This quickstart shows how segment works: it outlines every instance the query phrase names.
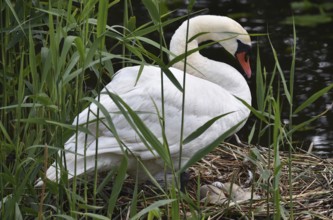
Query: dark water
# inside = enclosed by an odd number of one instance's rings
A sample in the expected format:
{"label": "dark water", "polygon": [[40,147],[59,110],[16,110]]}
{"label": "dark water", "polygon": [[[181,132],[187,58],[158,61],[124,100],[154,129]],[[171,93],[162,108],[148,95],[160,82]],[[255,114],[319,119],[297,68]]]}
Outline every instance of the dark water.
{"label": "dark water", "polygon": [[[288,81],[288,75],[291,63],[291,50],[293,42],[293,32],[292,25],[285,24],[287,18],[292,15],[296,16],[310,14],[310,24],[304,24],[306,17],[301,18],[301,23],[297,23],[296,27],[297,35],[297,46],[295,82],[294,93],[294,106],[297,107],[313,94],[323,88],[333,83],[333,45],[332,18],[324,16],[319,18],[320,10],[328,13],[331,12],[321,6],[332,1],[313,1],[313,4],[304,8],[302,4],[298,5],[291,5],[289,1],[243,0],[238,1],[224,0],[209,1],[207,0],[197,0],[193,11],[205,9],[201,14],[225,15],[233,18],[243,25],[251,34],[260,33],[269,33],[271,41],[277,52],[280,64]],[[312,144],[316,153],[325,156],[333,157],[333,122],[333,111],[331,110],[322,117],[308,126],[302,131],[295,134],[295,140],[298,141],[298,146],[302,146],[306,149]],[[293,120],[294,125],[303,122],[324,111],[333,101],[333,91],[330,91],[296,116]],[[254,48],[259,44],[262,65],[266,67],[267,72],[270,73],[273,69],[274,61],[269,42],[266,37],[253,37]],[[175,17],[185,15],[187,11],[186,1],[169,1],[167,6],[170,11],[175,10],[170,17]],[[143,23],[149,20],[147,13],[143,6],[139,2],[141,1],[132,2],[134,10],[134,13]],[[241,135],[245,140],[255,119],[251,118],[248,123],[248,129],[244,128]],[[218,52],[219,48],[213,48],[209,52],[205,52],[206,56],[216,59],[219,55]],[[179,23],[165,29],[168,41]],[[254,76],[249,82],[251,89],[255,107],[255,80]],[[256,53],[254,49],[253,56],[252,68],[255,72]],[[287,108],[282,116],[285,120],[289,117]]]}

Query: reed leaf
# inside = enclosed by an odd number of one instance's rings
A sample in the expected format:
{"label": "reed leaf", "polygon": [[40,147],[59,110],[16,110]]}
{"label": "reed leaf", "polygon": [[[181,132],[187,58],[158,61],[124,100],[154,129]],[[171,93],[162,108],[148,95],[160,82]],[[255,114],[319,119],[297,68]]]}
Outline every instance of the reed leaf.
{"label": "reed leaf", "polygon": [[8,144],[13,145],[13,143],[10,136],[7,131],[2,122],[0,120],[0,130],[3,136],[1,137],[5,137],[5,139],[10,143]]}
{"label": "reed leaf", "polygon": [[203,133],[213,124],[218,120],[234,112],[229,112],[215,117],[211,119],[197,129],[189,135],[183,140],[183,144],[186,144],[190,142],[198,137]]}
{"label": "reed leaf", "polygon": [[318,119],[323,116],[329,111],[331,110],[331,108],[327,108],[326,110],[319,114],[315,116],[310,119],[303,122],[297,125],[293,125],[292,129],[287,132],[288,137],[289,136],[293,134],[295,132],[306,126],[312,122]]}
{"label": "reed leaf", "polygon": [[100,49],[104,49],[105,42],[105,38],[104,33],[106,29],[107,20],[108,16],[108,1],[106,0],[99,0],[98,12],[97,19],[97,37],[102,39],[99,41],[99,45]]}
{"label": "reed leaf", "polygon": [[[95,115],[91,114],[90,121],[86,122],[89,124],[90,123],[95,123],[97,119],[98,120],[106,126],[111,131],[118,143],[123,152],[125,152],[125,149],[123,149],[123,145],[121,140],[113,123],[111,116],[105,106],[103,105],[97,100],[90,97],[85,97],[81,100],[86,100],[94,104],[98,107],[99,111],[101,111],[103,115],[103,118],[102,117],[98,117],[98,119],[96,113]],[[106,124],[101,120],[104,118],[107,124]],[[78,126],[79,128],[84,126]]]}
{"label": "reed leaf", "polygon": [[166,65],[162,60],[153,54],[145,50],[141,50],[142,53],[155,62],[161,68],[165,75],[166,75],[176,88],[182,92],[183,92],[183,89],[181,85],[175,77],[169,68],[170,65]]}
{"label": "reed leaf", "polygon": [[19,27],[24,35],[25,35],[24,28],[23,30],[22,24],[11,2],[12,1],[6,0],[5,1],[7,5],[14,17]]}
{"label": "reed leaf", "polygon": [[157,152],[159,157],[161,157],[168,167],[171,167],[171,163],[169,155],[165,148],[164,149],[163,145],[144,123],[140,118],[135,111],[133,111],[129,105],[124,102],[121,98],[115,94],[108,92],[109,95],[113,101],[125,117],[126,119],[139,136],[141,140],[145,145],[151,152],[153,155],[154,153],[153,149]]}
{"label": "reed leaf", "polygon": [[29,30],[29,62],[30,70],[32,78],[33,88],[36,93],[38,88],[40,88],[39,83],[39,78],[37,72],[36,60],[36,56],[33,39],[32,36],[31,30]]}
{"label": "reed leaf", "polygon": [[157,1],[153,0],[142,0],[143,3],[146,9],[147,9],[150,16],[152,20],[155,24],[156,25],[160,23],[160,15]]}
{"label": "reed leaf", "polygon": [[326,93],[333,88],[333,83],[328,86],[320,90],[311,96],[298,107],[297,107],[293,113],[293,114],[297,114],[298,113],[309,106],[310,105],[314,102],[319,98],[323,96]]}
{"label": "reed leaf", "polygon": [[116,177],[113,186],[111,195],[108,202],[108,215],[111,219],[115,207],[116,205],[117,199],[122,188],[124,181],[126,178],[126,174],[128,162],[127,155],[125,154],[118,168],[117,176]]}
{"label": "reed leaf", "polygon": [[284,93],[288,101],[289,105],[292,105],[292,101],[290,93],[287,86],[286,80],[284,76],[284,74],[280,65],[276,50],[275,49],[268,35],[268,37],[271,47],[273,53],[274,61],[275,59],[275,64],[277,68],[280,78],[281,76],[281,81],[284,89]]}
{"label": "reed leaf", "polygon": [[212,41],[214,42],[210,42],[203,44],[196,48],[190,50],[185,53],[185,52],[182,54],[175,56],[177,57],[172,56],[172,58],[168,64],[168,67],[170,67],[179,62],[183,61],[185,58],[186,57],[190,56],[190,55],[203,49],[213,45],[219,42]]}
{"label": "reed leaf", "polygon": [[53,217],[58,217],[58,219],[71,220],[76,220],[72,217],[67,215],[61,214],[55,214],[57,215],[53,215]]}
{"label": "reed leaf", "polygon": [[131,220],[134,220],[139,219],[151,211],[152,211],[160,207],[171,203],[175,201],[175,199],[167,199],[163,200],[160,200],[153,203],[147,207],[141,210],[141,211],[131,218]]}
{"label": "reed leaf", "polygon": [[267,124],[269,124],[269,121],[265,118],[271,118],[271,119],[274,117],[265,112],[260,112],[262,111],[257,110],[253,107],[243,100],[237,97],[236,98],[244,104],[256,117]]}
{"label": "reed leaf", "polygon": [[261,64],[261,60],[259,50],[259,45],[257,48],[257,56],[256,75],[256,94],[258,110],[260,111],[264,111],[265,105],[265,96],[266,98],[265,91],[266,85],[264,84],[262,68]]}
{"label": "reed leaf", "polygon": [[173,178],[171,189],[169,190],[170,192],[170,197],[173,199],[175,199],[175,201],[171,203],[171,218],[174,219],[181,219],[180,214],[180,205],[182,201],[181,199],[177,199],[177,191],[176,193],[177,186],[174,179]]}
{"label": "reed leaf", "polygon": [[[91,131],[87,128],[83,126],[77,126],[64,123],[63,123],[56,121],[49,120],[45,120],[45,124],[46,123],[53,125],[54,125],[61,128],[65,128],[69,130],[75,131],[79,131],[84,133],[87,134],[92,135]],[[24,122],[30,122],[30,120],[28,119],[24,120],[22,121]]]}
{"label": "reed leaf", "polygon": [[204,146],[193,155],[186,163],[187,164],[182,165],[181,169],[177,172],[180,173],[184,172],[187,168],[191,166],[195,163],[201,159],[215,148],[226,138],[233,134],[238,129],[240,125],[244,123],[245,119],[244,119],[229,129],[224,133],[222,134],[208,145],[206,146]]}
{"label": "reed leaf", "polygon": [[136,215],[137,213],[138,197],[138,173],[136,176],[136,179],[134,188],[131,202],[130,207],[130,217],[132,217]]}
{"label": "reed leaf", "polygon": [[91,213],[84,213],[76,211],[72,211],[72,213],[76,214],[81,215],[84,217],[86,217],[90,219],[99,220],[110,220],[110,218],[108,217],[103,216],[103,215]]}
{"label": "reed leaf", "polygon": [[[152,22],[148,22],[148,23],[142,25],[132,32],[129,36],[136,36],[136,37],[140,36],[144,36],[158,30],[160,29],[158,28],[162,28],[175,22],[184,18],[186,16],[182,16],[174,18],[167,19],[167,20],[162,22],[158,25],[156,25]],[[162,17],[163,19],[163,16]],[[155,25],[152,25],[153,24]]]}
{"label": "reed leaf", "polygon": [[280,134],[281,125],[280,118],[280,105],[278,101],[272,100],[273,104],[273,109],[275,113],[274,125],[273,130],[273,135],[274,165],[273,189],[274,195],[274,206],[276,210],[276,214],[274,215],[274,219],[280,219],[281,215],[280,204],[281,197],[280,199],[280,190],[279,185],[280,187],[281,166],[280,155],[279,157],[280,138],[279,140]]}
{"label": "reed leaf", "polygon": [[[78,41],[80,40],[76,39],[80,37],[72,36],[68,36],[63,39],[63,45],[61,50],[61,54],[59,58],[59,65],[62,67],[67,66],[67,57],[70,49],[73,45],[73,42],[75,42],[77,43],[76,45],[78,46]],[[79,52],[81,48],[77,48]]]}
{"label": "reed leaf", "polygon": [[90,18],[93,11],[94,9],[95,11],[95,6],[99,0],[89,0],[85,2],[82,5],[82,9],[83,9],[81,13],[80,12],[78,21],[85,21],[89,18]]}

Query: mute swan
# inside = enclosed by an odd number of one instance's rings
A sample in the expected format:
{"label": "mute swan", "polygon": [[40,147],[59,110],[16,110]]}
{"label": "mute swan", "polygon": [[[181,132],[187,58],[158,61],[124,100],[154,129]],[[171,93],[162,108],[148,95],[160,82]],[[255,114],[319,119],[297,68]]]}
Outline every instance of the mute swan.
{"label": "mute swan", "polygon": [[[225,63],[214,61],[202,56],[198,51],[186,57],[188,65],[186,79],[184,131],[183,137],[186,137],[209,120],[224,113],[233,112],[217,121],[199,137],[183,146],[181,161],[184,165],[194,153],[214,140],[230,128],[248,117],[250,110],[234,97],[237,96],[251,105],[251,96],[249,88],[245,79],[235,68]],[[138,157],[153,176],[160,176],[164,171],[164,162],[156,153],[154,154],[145,146],[114,103],[107,92],[107,90],[121,97],[140,117],[145,124],[162,143],[163,139],[159,116],[156,109],[161,113],[161,88],[160,67],[146,65],[143,70],[138,82],[136,82],[140,66],[122,68],[96,99],[109,112],[121,141],[131,153],[128,154],[128,163],[127,174],[132,175],[138,174],[140,181],[148,178],[144,169],[138,167],[137,159]],[[99,112],[100,121],[98,125],[98,133],[96,127],[97,104],[92,103],[89,107],[82,111],[74,120],[73,124],[79,123],[83,127],[87,126],[91,134],[79,131],[66,142],[64,147],[66,164],[69,180],[75,175],[92,172],[96,169],[100,171],[105,171],[118,166],[123,157],[123,152],[116,139],[109,129],[103,123],[103,112]],[[200,42],[211,40],[218,42],[230,53],[237,58],[247,76],[252,76],[248,57],[251,44],[250,38],[246,30],[237,22],[227,17],[208,15],[203,15],[189,19],[189,28],[188,39],[197,36],[188,43],[188,50],[196,48]],[[179,167],[179,155],[181,120],[182,94],[167,77],[164,77],[165,132],[175,169]],[[177,30],[171,39],[170,50],[175,56],[185,53],[187,20]],[[182,86],[184,62],[178,62],[170,70]],[[49,180],[56,181],[60,178],[60,169],[56,172],[56,162],[47,169],[46,176]],[[42,185],[43,181],[39,179],[37,186]],[[95,159],[97,151],[97,166],[95,169]]]}

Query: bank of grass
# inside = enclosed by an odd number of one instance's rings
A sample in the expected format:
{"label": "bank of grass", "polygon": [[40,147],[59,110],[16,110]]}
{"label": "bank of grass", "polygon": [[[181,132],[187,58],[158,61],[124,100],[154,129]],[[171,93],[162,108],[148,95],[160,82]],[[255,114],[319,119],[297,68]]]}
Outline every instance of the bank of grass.
{"label": "bank of grass", "polygon": [[[310,200],[329,202],[319,195],[328,195],[317,193],[325,190],[332,191],[322,178],[316,178],[324,189],[312,188],[315,182],[312,170],[313,162],[320,171],[325,172],[322,176],[330,184],[329,174],[332,170],[329,160],[322,160],[325,165],[321,166],[318,158],[306,160],[306,164],[296,163],[296,167],[307,166],[303,173],[295,173],[295,160],[304,156],[295,156],[292,141],[292,134],[299,129],[322,115],[319,115],[299,125],[292,125],[292,116],[305,108],[330,89],[332,85],[320,91],[312,96],[300,106],[293,107],[293,80],[295,71],[295,43],[293,48],[293,59],[290,71],[290,84],[286,81],[273,46],[272,50],[276,63],[276,68],[268,73],[261,65],[258,51],[256,77],[258,106],[249,107],[258,120],[249,136],[250,143],[255,129],[260,129],[259,135],[267,135],[272,138],[265,151],[258,147],[246,148],[228,147],[234,159],[230,156],[229,172],[231,166],[243,165],[239,161],[248,164],[255,175],[251,185],[262,198],[259,202],[249,202],[250,206],[239,205],[232,209],[222,209],[201,203],[198,194],[199,185],[218,179],[220,174],[227,173],[224,166],[217,166],[209,161],[211,175],[202,174],[202,163],[190,164],[190,186],[187,193],[180,193],[179,188],[179,173],[174,173],[175,179],[170,191],[154,185],[153,179],[151,186],[139,185],[136,180],[126,180],[124,171],[127,165],[126,157],[122,162],[119,170],[114,170],[101,176],[96,172],[92,177],[84,176],[69,182],[64,177],[59,184],[50,182],[38,189],[34,188],[35,181],[44,174],[44,169],[57,159],[59,163],[64,158],[57,156],[67,139],[75,132],[85,128],[70,126],[74,117],[92,102],[99,103],[93,99],[110,79],[115,72],[114,66],[143,65],[147,63],[159,65],[165,72],[164,77],[169,77],[172,81],[172,74],[166,70],[171,65],[163,61],[168,52],[163,33],[163,28],[181,18],[171,19],[163,19],[160,5],[153,1],[142,1],[150,15],[152,21],[139,26],[132,11],[131,1],[123,0],[124,16],[122,25],[107,26],[108,10],[113,7],[119,7],[120,1],[98,1],[68,2],[38,1],[28,2],[21,0],[14,3],[6,0],[1,7],[1,65],[0,84],[2,92],[0,114],[0,141],[1,151],[0,182],[1,196],[0,207],[2,219],[42,219],[46,218],[73,219],[145,218],[149,219],[167,217],[171,219],[178,219],[185,216],[190,218],[199,219],[210,216],[217,217],[239,215],[248,217],[270,215],[277,219],[284,217],[293,219],[300,216],[297,194],[317,195]],[[152,137],[150,132],[131,109],[117,96],[110,94],[122,109],[122,114],[129,118],[143,140],[154,146],[160,146],[159,153],[167,165],[171,166],[166,139],[162,143]],[[282,100],[287,103],[290,112],[289,125],[281,124]],[[319,212],[315,210],[307,215],[330,217],[332,212]],[[159,33],[160,38],[157,43],[146,37],[153,32]],[[293,184],[297,180],[309,186],[301,190]],[[108,118],[104,121],[112,131],[112,119]],[[290,150],[287,155],[280,153],[280,146]],[[228,174],[223,181],[235,180],[234,176]],[[155,48],[160,54],[151,53],[148,48]],[[93,85],[87,85],[92,78],[97,82]],[[223,140],[225,136],[222,135],[216,143]],[[224,152],[220,147],[214,152]],[[273,85],[277,80],[282,86]],[[214,143],[205,149],[213,149]],[[296,32],[294,31],[294,44],[296,41]],[[175,86],[181,88],[174,80]],[[161,119],[164,113],[162,109]]]}

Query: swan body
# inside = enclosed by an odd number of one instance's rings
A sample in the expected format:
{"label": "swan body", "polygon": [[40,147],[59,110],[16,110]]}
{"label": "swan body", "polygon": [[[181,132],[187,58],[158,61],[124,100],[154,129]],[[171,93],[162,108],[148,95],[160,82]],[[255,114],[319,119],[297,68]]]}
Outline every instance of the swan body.
{"label": "swan body", "polygon": [[[236,96],[251,104],[250,90],[243,76],[234,68],[227,64],[207,59],[198,52],[194,52],[186,58],[188,65],[186,79],[184,130],[184,138],[211,119],[222,114],[233,112],[218,120],[201,135],[183,146],[182,155],[179,155],[180,141],[182,98],[182,92],[174,86],[168,78],[164,76],[164,83],[165,133],[173,163],[175,168],[179,167],[179,161],[184,164],[200,149],[213,141],[230,128],[248,117],[249,109],[234,97]],[[132,128],[110,97],[109,92],[116,94],[135,111],[145,124],[162,143],[163,135],[160,120],[160,115],[162,111],[161,84],[160,68],[155,66],[145,66],[137,82],[140,66],[122,68],[105,87],[96,99],[107,111],[111,117],[117,133],[123,145],[128,149],[128,164],[127,174],[132,175],[137,175],[141,181],[148,178],[145,170],[138,167],[138,158],[154,177],[164,173],[165,164],[156,152],[149,150],[142,142],[136,131]],[[70,138],[65,144],[65,159],[69,179],[80,174],[93,172],[96,168],[100,171],[106,171],[118,166],[124,156],[124,152],[115,136],[109,129],[102,111],[99,111],[100,123],[96,122],[98,106],[94,102],[74,119],[73,124],[87,127],[90,133],[79,131]],[[189,20],[189,32],[188,39],[200,33],[205,33],[188,43],[188,50],[196,48],[201,41],[212,40],[219,42],[222,46],[239,60],[246,74],[250,76],[251,72],[247,58],[247,52],[251,45],[250,39],[247,33],[238,23],[227,17],[206,15],[196,17]],[[175,33],[171,41],[170,48],[172,58],[185,52],[186,33],[187,21],[185,21]],[[178,62],[170,70],[182,87],[184,62]],[[59,165],[52,164],[46,172],[46,178],[56,182],[60,176]],[[36,185],[42,185],[41,179]],[[97,157],[97,168],[94,164]]]}

